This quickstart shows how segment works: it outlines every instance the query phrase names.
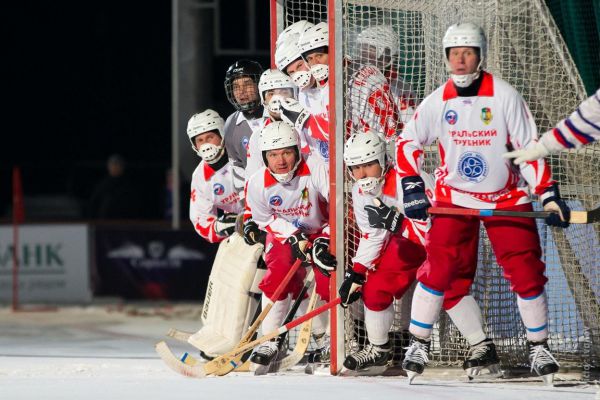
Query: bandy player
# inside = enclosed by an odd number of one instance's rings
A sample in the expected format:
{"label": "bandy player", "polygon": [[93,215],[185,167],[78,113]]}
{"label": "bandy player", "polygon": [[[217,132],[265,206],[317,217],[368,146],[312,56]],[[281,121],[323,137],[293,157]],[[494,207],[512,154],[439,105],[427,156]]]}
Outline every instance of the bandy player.
{"label": "bandy player", "polygon": [[[552,179],[549,167],[543,160],[515,167],[501,156],[508,143],[517,149],[526,147],[537,138],[536,126],[526,103],[516,90],[504,81],[484,71],[482,66],[486,58],[487,44],[483,29],[471,23],[459,23],[448,28],[443,40],[444,55],[451,79],[424,99],[397,142],[397,169],[402,178],[403,202],[406,217],[425,220],[429,203],[420,174],[424,146],[438,140],[441,164],[436,170],[435,203],[447,207],[531,211],[531,189],[540,199],[546,211],[557,211],[545,220],[550,225],[567,227],[570,210],[560,196],[557,185]],[[417,274],[418,285],[413,298],[410,331],[413,337],[402,365],[412,377],[423,372],[429,349],[431,331],[440,309],[444,293],[448,289],[460,267],[470,266],[474,271],[477,264],[477,251],[464,251],[479,239],[480,222],[483,222],[498,262],[517,297],[518,308],[526,331],[532,369],[546,381],[551,381],[559,366],[548,348],[548,308],[544,287],[547,279],[544,275],[545,265],[541,260],[541,249],[536,224],[533,219],[506,217],[481,217],[440,215],[432,219],[432,226],[427,235],[427,259]]]}

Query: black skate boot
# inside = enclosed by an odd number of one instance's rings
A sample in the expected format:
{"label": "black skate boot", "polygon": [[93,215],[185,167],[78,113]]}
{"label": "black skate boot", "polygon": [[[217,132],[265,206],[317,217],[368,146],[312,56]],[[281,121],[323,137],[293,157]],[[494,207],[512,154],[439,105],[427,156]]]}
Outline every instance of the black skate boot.
{"label": "black skate boot", "polygon": [[320,368],[328,367],[330,362],[330,337],[325,333],[321,333],[323,334],[313,335],[313,338],[316,344],[316,349],[310,354],[309,354],[307,367],[306,365],[305,369],[305,373],[310,374],[314,374],[317,369]]}
{"label": "black skate boot", "polygon": [[416,375],[423,373],[425,366],[428,362],[429,351],[430,347],[430,340],[421,339],[411,335],[410,344],[407,350],[401,367],[406,371],[409,379],[409,384],[412,382]]}
{"label": "black skate boot", "polygon": [[378,375],[384,372],[388,367],[392,358],[392,343],[389,341],[382,345],[377,345],[369,344],[363,349],[348,356],[345,360],[343,365],[347,370],[357,372],[357,375]]}
{"label": "black skate boot", "polygon": [[489,378],[496,378],[502,375],[502,373],[499,367],[499,359],[496,350],[495,345],[491,339],[486,338],[486,339],[479,343],[470,347],[467,357],[463,364],[463,368],[466,372],[469,380],[482,377]]}
{"label": "black skate boot", "polygon": [[402,331],[395,331],[388,333],[391,341],[393,358],[392,356],[392,366],[401,366],[406,350],[409,346],[410,342],[410,333],[406,330]]}
{"label": "black skate boot", "polygon": [[250,357],[250,360],[254,365],[251,366],[251,370],[253,370],[256,375],[263,375],[267,373],[269,369],[269,366],[276,357],[278,353],[278,344],[276,339],[265,342],[258,347],[254,351]]}
{"label": "black skate boot", "polygon": [[555,372],[558,372],[559,364],[550,352],[547,342],[547,339],[539,342],[528,341],[529,355],[529,359],[531,366],[531,371],[535,371],[538,376],[541,376],[546,384],[552,386]]}

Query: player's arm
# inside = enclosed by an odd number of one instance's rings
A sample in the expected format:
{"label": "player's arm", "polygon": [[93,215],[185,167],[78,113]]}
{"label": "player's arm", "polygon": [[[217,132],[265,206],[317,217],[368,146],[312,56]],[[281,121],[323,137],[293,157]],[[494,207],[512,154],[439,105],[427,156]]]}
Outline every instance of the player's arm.
{"label": "player's arm", "polygon": [[196,231],[205,239],[212,243],[216,243],[222,241],[233,233],[235,229],[235,224],[236,214],[228,213],[223,213],[219,218],[217,209],[212,202],[211,198],[207,195],[206,190],[202,185],[193,184],[190,199],[190,219]]}

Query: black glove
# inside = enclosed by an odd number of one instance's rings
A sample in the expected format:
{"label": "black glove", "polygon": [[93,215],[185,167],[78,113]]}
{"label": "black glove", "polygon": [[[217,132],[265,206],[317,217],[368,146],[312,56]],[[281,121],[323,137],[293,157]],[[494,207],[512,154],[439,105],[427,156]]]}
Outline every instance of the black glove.
{"label": "black glove", "polygon": [[216,233],[220,236],[230,236],[235,231],[236,225],[237,214],[233,213],[225,213],[218,217],[215,223],[215,229]]}
{"label": "black glove", "polygon": [[298,259],[299,259],[305,264],[311,262],[309,241],[306,234],[301,232],[297,232],[297,233],[289,237],[288,241],[292,247],[293,256]]}
{"label": "black glove", "polygon": [[266,236],[266,232],[260,230],[257,224],[253,220],[249,219],[243,224],[243,234],[244,240],[247,244],[251,246],[260,243],[265,244]]}
{"label": "black glove", "polygon": [[299,130],[302,130],[306,122],[310,116],[310,114],[296,99],[290,98],[286,98],[281,101],[281,119],[289,125]]}
{"label": "black glove", "polygon": [[404,217],[400,211],[394,207],[389,207],[382,202],[378,197],[373,200],[374,205],[366,205],[364,208],[368,215],[369,226],[373,228],[384,229],[396,233],[400,228]]}
{"label": "black glove", "polygon": [[428,217],[427,210],[431,205],[425,192],[425,184],[423,180],[420,176],[410,176],[402,179],[403,201],[404,214],[407,218],[421,220],[426,220]]}
{"label": "black glove", "polygon": [[352,270],[347,270],[344,276],[344,280],[341,285],[339,289],[339,293],[341,300],[341,306],[345,308],[350,304],[358,300],[361,296],[359,289],[364,285],[365,281],[365,276]]}
{"label": "black glove", "polygon": [[[569,227],[570,213],[570,208],[560,196],[558,185],[555,183],[544,191],[542,198],[544,198],[542,203],[544,210],[553,212],[547,217],[545,219],[546,225],[564,228]],[[564,220],[561,219],[560,214],[562,214]]]}
{"label": "black glove", "polygon": [[336,259],[329,251],[330,240],[326,237],[319,237],[313,241],[312,252],[312,256],[314,263],[321,273],[329,278],[331,271],[335,270],[337,263]]}

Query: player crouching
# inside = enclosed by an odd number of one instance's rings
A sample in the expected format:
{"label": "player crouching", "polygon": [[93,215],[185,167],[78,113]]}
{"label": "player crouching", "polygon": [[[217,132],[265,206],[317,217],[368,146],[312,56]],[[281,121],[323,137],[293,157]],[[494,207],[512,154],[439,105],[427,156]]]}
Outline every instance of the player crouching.
{"label": "player crouching", "polygon": [[[267,232],[264,258],[268,269],[259,286],[263,293],[263,307],[270,302],[274,303],[269,313],[263,321],[261,328],[264,333],[280,328],[288,311],[291,299],[297,297],[302,287],[306,271],[300,268],[279,298],[272,298],[274,291],[296,259],[302,260],[306,266],[316,267],[320,272],[315,271],[316,291],[323,301],[329,301],[329,275],[336,265],[335,259],[329,252],[328,204],[329,198],[329,180],[325,165],[311,156],[304,160],[300,154],[299,134],[285,122],[275,121],[260,130],[259,143],[265,165],[251,176],[246,187],[246,206],[258,228]],[[252,362],[261,366],[268,366],[280,352],[274,339],[257,347],[251,357]],[[322,354],[329,354],[325,320],[317,317],[313,321],[313,338],[320,339]],[[306,298],[299,308],[304,312],[309,304]]]}

